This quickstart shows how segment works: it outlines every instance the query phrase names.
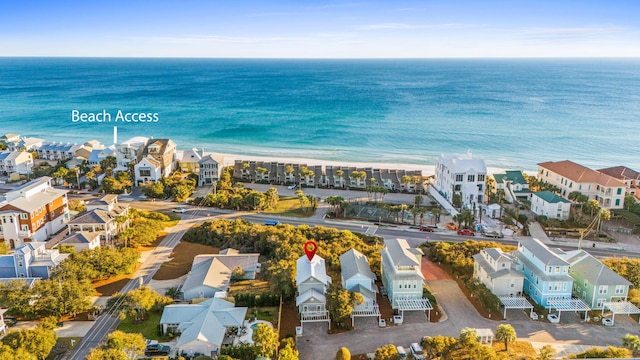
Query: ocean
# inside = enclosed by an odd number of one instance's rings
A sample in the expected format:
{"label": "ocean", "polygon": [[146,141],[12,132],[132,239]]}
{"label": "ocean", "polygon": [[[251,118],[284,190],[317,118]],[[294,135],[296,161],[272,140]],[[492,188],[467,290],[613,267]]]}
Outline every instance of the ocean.
{"label": "ocean", "polygon": [[[432,165],[440,153],[465,153],[470,150],[475,157],[484,158],[489,167],[535,170],[538,162],[569,159],[594,168],[625,165],[640,171],[640,59],[520,59],[348,60],[183,59],[0,58],[0,133],[15,133],[56,141],[81,143],[93,139],[109,144],[113,143],[113,127],[117,125],[120,141],[134,136],[169,137],[182,149],[203,148],[207,151],[245,155],[341,161]],[[117,111],[158,114],[158,122],[114,122]],[[112,122],[72,122],[72,110],[87,113],[111,113]]]}

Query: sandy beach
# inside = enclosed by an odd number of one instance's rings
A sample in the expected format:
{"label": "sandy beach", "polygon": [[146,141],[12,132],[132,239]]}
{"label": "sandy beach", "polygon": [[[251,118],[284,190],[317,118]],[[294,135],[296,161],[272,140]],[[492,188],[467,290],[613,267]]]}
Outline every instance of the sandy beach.
{"label": "sandy beach", "polygon": [[[435,175],[435,164],[428,164],[422,165],[398,163],[356,162],[343,161],[323,160],[304,158],[276,157],[239,155],[235,154],[221,153],[211,153],[217,157],[222,157],[225,166],[232,166],[236,160],[258,161],[306,164],[307,166],[318,165],[326,167],[332,165],[339,166],[367,167],[393,169],[416,170],[422,170],[423,176]],[[488,174],[503,173],[506,169],[502,168],[487,167]],[[528,174],[531,174],[531,171],[523,171]]]}

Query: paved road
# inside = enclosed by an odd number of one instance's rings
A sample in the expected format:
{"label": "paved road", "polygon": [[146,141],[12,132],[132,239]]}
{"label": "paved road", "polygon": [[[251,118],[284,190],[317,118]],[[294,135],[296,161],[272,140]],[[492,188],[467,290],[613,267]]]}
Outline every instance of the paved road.
{"label": "paved road", "polygon": [[[194,214],[185,214],[182,219],[177,225],[170,229],[168,234],[155,250],[147,258],[131,280],[124,286],[121,292],[126,292],[138,288],[140,284],[141,277],[143,284],[148,284],[151,279],[163,262],[167,261],[173,249],[179,242],[185,232],[195,224],[201,222],[203,218]],[[120,322],[117,312],[112,313],[106,313],[100,316],[75,349],[68,355],[67,359],[72,360],[80,360],[84,359],[91,349],[99,346],[109,333],[113,332],[117,327]]]}

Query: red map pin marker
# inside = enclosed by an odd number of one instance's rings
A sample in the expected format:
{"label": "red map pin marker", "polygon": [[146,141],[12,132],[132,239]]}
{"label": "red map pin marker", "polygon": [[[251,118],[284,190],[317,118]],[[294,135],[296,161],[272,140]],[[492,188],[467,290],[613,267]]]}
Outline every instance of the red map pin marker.
{"label": "red map pin marker", "polygon": [[305,253],[309,260],[310,261],[312,260],[317,250],[317,244],[313,241],[307,241],[304,245],[304,249]]}

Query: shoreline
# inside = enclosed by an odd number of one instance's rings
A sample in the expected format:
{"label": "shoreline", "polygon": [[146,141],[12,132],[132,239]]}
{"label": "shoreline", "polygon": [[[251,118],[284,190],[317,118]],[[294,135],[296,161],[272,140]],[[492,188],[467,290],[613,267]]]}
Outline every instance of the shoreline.
{"label": "shoreline", "polygon": [[[367,167],[391,169],[414,170],[421,170],[423,176],[428,176],[435,175],[435,164],[429,165],[420,165],[405,163],[364,162],[348,161],[321,160],[301,157],[285,157],[257,156],[234,154],[227,153],[209,152],[214,156],[223,158],[223,166],[233,166],[237,160],[273,162],[290,163],[305,164],[309,166],[318,165],[325,167],[330,165],[339,166]],[[487,167],[487,175],[491,175],[504,172],[506,170],[512,170],[509,168]],[[521,170],[530,175],[531,171]]]}

